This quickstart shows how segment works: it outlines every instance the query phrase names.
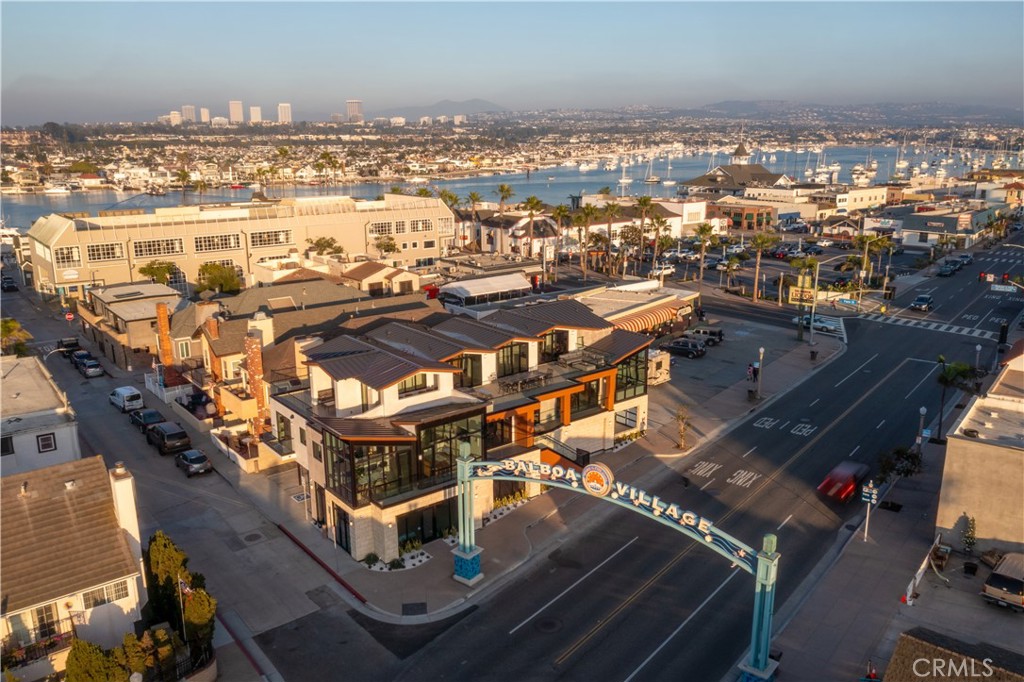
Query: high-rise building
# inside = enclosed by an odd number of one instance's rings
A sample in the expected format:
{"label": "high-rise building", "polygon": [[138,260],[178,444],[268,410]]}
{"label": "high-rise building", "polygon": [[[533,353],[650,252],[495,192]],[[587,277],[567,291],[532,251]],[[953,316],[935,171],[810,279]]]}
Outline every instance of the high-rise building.
{"label": "high-rise building", "polygon": [[333,123],[344,123],[346,119],[344,114],[338,113],[332,113],[330,116],[330,121]]}
{"label": "high-rise building", "polygon": [[192,123],[196,122],[196,111],[194,105],[183,105],[181,111],[182,121]]}
{"label": "high-rise building", "polygon": [[278,123],[283,124],[292,124],[292,115],[290,103],[278,103]]}
{"label": "high-rise building", "polygon": [[200,108],[200,123],[210,123],[210,113],[208,108],[202,107],[204,108]]}
{"label": "high-rise building", "polygon": [[353,123],[364,123],[363,104],[362,100],[346,100],[346,109],[348,122]]}
{"label": "high-rise building", "polygon": [[228,118],[230,123],[235,124],[244,122],[243,109],[243,105],[242,101],[232,100],[234,101],[229,101],[229,113]]}
{"label": "high-rise building", "polygon": [[171,111],[169,115],[169,121],[170,125],[175,126],[181,125],[183,121],[183,117],[181,112],[175,111]]}
{"label": "high-rise building", "polygon": [[250,123],[262,123],[261,107],[259,106],[249,106],[250,117]]}

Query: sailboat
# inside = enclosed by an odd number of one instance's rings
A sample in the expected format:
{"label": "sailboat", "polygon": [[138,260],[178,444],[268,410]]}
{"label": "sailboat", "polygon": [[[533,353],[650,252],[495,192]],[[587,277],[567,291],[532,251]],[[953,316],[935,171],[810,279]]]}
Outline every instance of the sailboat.
{"label": "sailboat", "polygon": [[626,167],[623,163],[622,170],[622,174],[618,182],[619,185],[626,186],[630,185],[634,180],[626,175]]}
{"label": "sailboat", "polygon": [[676,181],[670,178],[672,168],[671,163],[671,159],[669,158],[668,162],[666,178],[661,182],[665,186],[674,186],[677,184]]}
{"label": "sailboat", "polygon": [[652,165],[653,167],[653,155],[649,162],[647,172],[647,174],[644,180],[644,184],[658,184],[662,181],[659,177],[653,174]]}

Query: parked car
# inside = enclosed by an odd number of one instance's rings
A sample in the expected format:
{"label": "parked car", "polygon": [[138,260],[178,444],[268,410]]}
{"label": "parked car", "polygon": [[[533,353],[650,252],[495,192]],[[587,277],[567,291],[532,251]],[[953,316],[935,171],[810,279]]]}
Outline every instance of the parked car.
{"label": "parked car", "polygon": [[901,255],[905,253],[905,248],[901,245],[896,245],[891,248],[891,255]]}
{"label": "parked car", "polygon": [[700,251],[685,251],[680,257],[685,260],[695,262],[700,260]]}
{"label": "parked car", "polygon": [[964,265],[969,265],[973,264],[974,260],[972,255],[968,253],[964,253],[959,255],[958,257]]}
{"label": "parked car", "polygon": [[669,263],[659,263],[652,266],[648,276],[652,278],[664,276],[670,276],[675,274],[675,266]]}
{"label": "parked car", "polygon": [[835,467],[818,487],[818,491],[828,497],[841,502],[848,502],[855,494],[860,484],[868,477],[869,467],[865,464],[854,461],[844,461]]}
{"label": "parked car", "polygon": [[934,300],[932,296],[923,294],[917,296],[914,301],[909,305],[910,309],[919,311],[928,312],[932,310],[934,304]]}
{"label": "parked car", "polygon": [[1009,607],[1013,611],[1024,612],[1024,554],[1018,553],[1007,553],[998,561],[989,577],[985,581],[981,594],[987,602],[1001,606]]}
{"label": "parked car", "polygon": [[737,255],[745,251],[745,247],[740,244],[736,244],[730,246],[726,248],[726,253],[730,255]]}
{"label": "parked car", "polygon": [[81,363],[90,360],[96,360],[89,351],[82,349],[73,351],[68,357],[70,362],[74,368],[78,369]]}
{"label": "parked car", "polygon": [[672,262],[676,261],[678,259],[679,253],[678,249],[673,249],[666,250],[662,253],[662,257],[665,261]]}
{"label": "parked car", "polygon": [[849,241],[840,241],[835,244],[835,248],[842,250],[851,250],[854,248],[854,244]]}
{"label": "parked car", "polygon": [[661,349],[666,351],[673,355],[682,355],[689,358],[695,358],[702,357],[707,353],[707,348],[704,342],[695,339],[683,338],[678,338],[661,346]]}
{"label": "parked car", "polygon": [[817,241],[817,245],[823,247],[828,247],[833,246],[835,242],[831,239],[827,238],[822,238]]}
{"label": "parked car", "polygon": [[66,337],[58,340],[56,348],[65,358],[69,358],[71,354],[77,351],[82,350],[77,337]]}
{"label": "parked car", "polygon": [[143,398],[140,392],[132,387],[120,387],[113,390],[109,396],[110,403],[116,407],[122,412],[127,412],[144,408],[145,406]]}
{"label": "parked car", "polygon": [[175,457],[175,463],[177,467],[182,469],[190,479],[191,475],[213,472],[212,464],[208,458],[201,450],[193,449],[189,449],[179,453]]}
{"label": "parked car", "polygon": [[190,449],[192,445],[187,432],[178,424],[170,422],[163,422],[151,426],[146,430],[147,441],[158,449],[161,455],[172,454]]}
{"label": "parked car", "polygon": [[948,265],[942,265],[938,270],[937,275],[940,277],[949,277],[953,275],[956,271],[952,266]]}
{"label": "parked car", "polygon": [[704,265],[705,270],[715,270],[722,261],[718,258],[714,257],[708,257],[710,258],[705,258]]}
{"label": "parked car", "polygon": [[792,318],[792,324],[802,324],[805,328],[809,328],[813,327],[816,331],[839,334],[841,330],[841,326],[838,321],[830,318],[825,318],[815,315],[812,324],[811,315],[808,314],[801,317],[799,316]]}
{"label": "parked car", "polygon": [[695,327],[684,332],[683,337],[695,339],[702,341],[708,346],[713,346],[724,341],[724,330],[716,327]]}
{"label": "parked car", "polygon": [[129,413],[129,420],[131,424],[139,429],[144,435],[149,427],[167,421],[158,410],[152,409],[137,409]]}
{"label": "parked car", "polygon": [[948,258],[943,261],[943,265],[953,268],[954,272],[959,271],[964,266],[964,262],[959,258]]}
{"label": "parked car", "polygon": [[105,371],[98,361],[94,358],[90,358],[78,364],[78,369],[81,374],[87,378],[93,378],[105,375]]}
{"label": "parked car", "polygon": [[804,248],[805,253],[809,255],[820,255],[824,253],[824,249],[819,246],[815,245],[811,245]]}
{"label": "parked car", "polygon": [[14,292],[19,291],[19,288],[13,279],[8,278],[4,278],[0,283],[0,291],[7,292]]}

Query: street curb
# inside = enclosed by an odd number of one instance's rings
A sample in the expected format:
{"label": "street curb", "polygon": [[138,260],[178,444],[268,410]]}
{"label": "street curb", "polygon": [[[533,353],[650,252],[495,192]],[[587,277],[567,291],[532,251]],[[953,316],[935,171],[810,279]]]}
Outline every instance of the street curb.
{"label": "street curb", "polygon": [[276,523],[277,528],[289,538],[297,546],[301,549],[318,564],[341,585],[363,604],[368,604],[367,599],[346,581],[314,552],[303,543],[294,535],[281,523]]}

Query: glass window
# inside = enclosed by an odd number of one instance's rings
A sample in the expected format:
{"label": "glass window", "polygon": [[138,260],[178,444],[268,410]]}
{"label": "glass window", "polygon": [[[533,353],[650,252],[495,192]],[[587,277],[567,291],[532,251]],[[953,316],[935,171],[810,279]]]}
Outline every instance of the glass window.
{"label": "glass window", "polygon": [[117,260],[121,260],[125,258],[123,244],[115,242],[111,243],[91,244],[87,245],[87,254],[89,262],[97,262]]}
{"label": "glass window", "polygon": [[426,249],[431,249],[436,248],[436,241],[434,240],[425,240],[423,244],[423,248]]}
{"label": "glass window", "polygon": [[298,430],[299,434],[299,440],[301,444],[306,445],[307,442],[306,431],[304,428],[300,427]]}
{"label": "glass window", "polygon": [[178,355],[179,359],[188,359],[191,355],[191,342],[188,340],[178,341]]}
{"label": "glass window", "polygon": [[556,361],[561,354],[568,351],[568,330],[556,330],[549,332],[542,337],[540,352],[540,362],[544,363]]}
{"label": "glass window", "polygon": [[55,433],[48,433],[46,434],[37,435],[37,448],[40,453],[52,451],[56,450]]}
{"label": "glass window", "polygon": [[317,461],[323,461],[323,449],[320,443],[314,442],[312,444],[312,450],[313,458]]}
{"label": "glass window", "polygon": [[504,419],[498,420],[494,420],[486,422],[485,443],[488,449],[492,449],[514,442],[513,419],[513,415],[508,415]]}
{"label": "glass window", "polygon": [[395,234],[406,234],[406,221],[395,221]]}
{"label": "glass window", "polygon": [[535,432],[544,432],[552,430],[561,426],[562,398],[556,398],[549,400],[541,401],[540,408],[535,414]]}
{"label": "glass window", "polygon": [[291,440],[291,420],[278,413],[277,412],[276,429],[276,436],[278,440],[282,442]]}
{"label": "glass window", "polygon": [[621,401],[647,393],[647,377],[648,361],[646,349],[623,360],[617,367],[615,401]]}
{"label": "glass window", "polygon": [[419,434],[420,453],[423,457],[420,461],[420,473],[422,478],[434,483],[451,479],[455,474],[458,456],[466,456],[476,461],[483,457],[483,416],[474,416],[468,418],[451,422],[421,427]]}
{"label": "glass window", "polygon": [[503,377],[518,373],[527,371],[529,369],[528,360],[528,347],[526,343],[512,343],[498,350],[497,355],[497,373],[498,377]]}
{"label": "glass window", "polygon": [[428,376],[424,373],[420,373],[408,378],[400,383],[398,387],[398,393],[400,397],[408,394],[436,389],[436,385],[432,386],[428,386]]}
{"label": "glass window", "polygon": [[584,391],[575,393],[571,395],[570,404],[571,417],[574,419],[581,416],[581,413],[600,407],[601,403],[600,380],[597,379],[584,383]]}
{"label": "glass window", "polygon": [[455,384],[459,387],[470,387],[479,386],[482,382],[482,359],[480,355],[469,354],[465,354],[451,362],[453,366],[460,369],[461,373],[455,375]]}
{"label": "glass window", "polygon": [[12,436],[0,436],[0,456],[14,455],[13,440]]}
{"label": "glass window", "polygon": [[632,409],[616,412],[616,424],[629,428],[633,428],[636,427],[638,410],[637,408],[630,408]]}
{"label": "glass window", "polygon": [[123,599],[128,597],[128,590],[127,581],[121,581],[84,593],[83,595],[84,609],[90,609],[108,603]]}
{"label": "glass window", "polygon": [[383,236],[392,235],[394,232],[394,227],[392,222],[388,221],[382,222],[374,222],[369,224],[369,234],[373,236]]}
{"label": "glass window", "polygon": [[268,231],[253,232],[250,236],[250,240],[251,246],[256,247],[276,246],[284,244],[289,244],[293,243],[291,230],[272,230]]}
{"label": "glass window", "polygon": [[216,235],[203,235],[194,237],[194,243],[195,251],[198,253],[222,250],[235,250],[241,248],[241,234],[218,234]]}
{"label": "glass window", "polygon": [[183,240],[179,238],[171,238],[169,239],[158,239],[137,241],[133,242],[133,247],[134,257],[139,258],[179,254],[184,254]]}
{"label": "glass window", "polygon": [[69,246],[67,247],[58,247],[53,249],[54,263],[55,267],[78,267],[82,265],[80,247],[76,246]]}
{"label": "glass window", "polygon": [[430,231],[432,226],[430,219],[422,219],[418,220],[410,220],[410,232],[417,232]]}

